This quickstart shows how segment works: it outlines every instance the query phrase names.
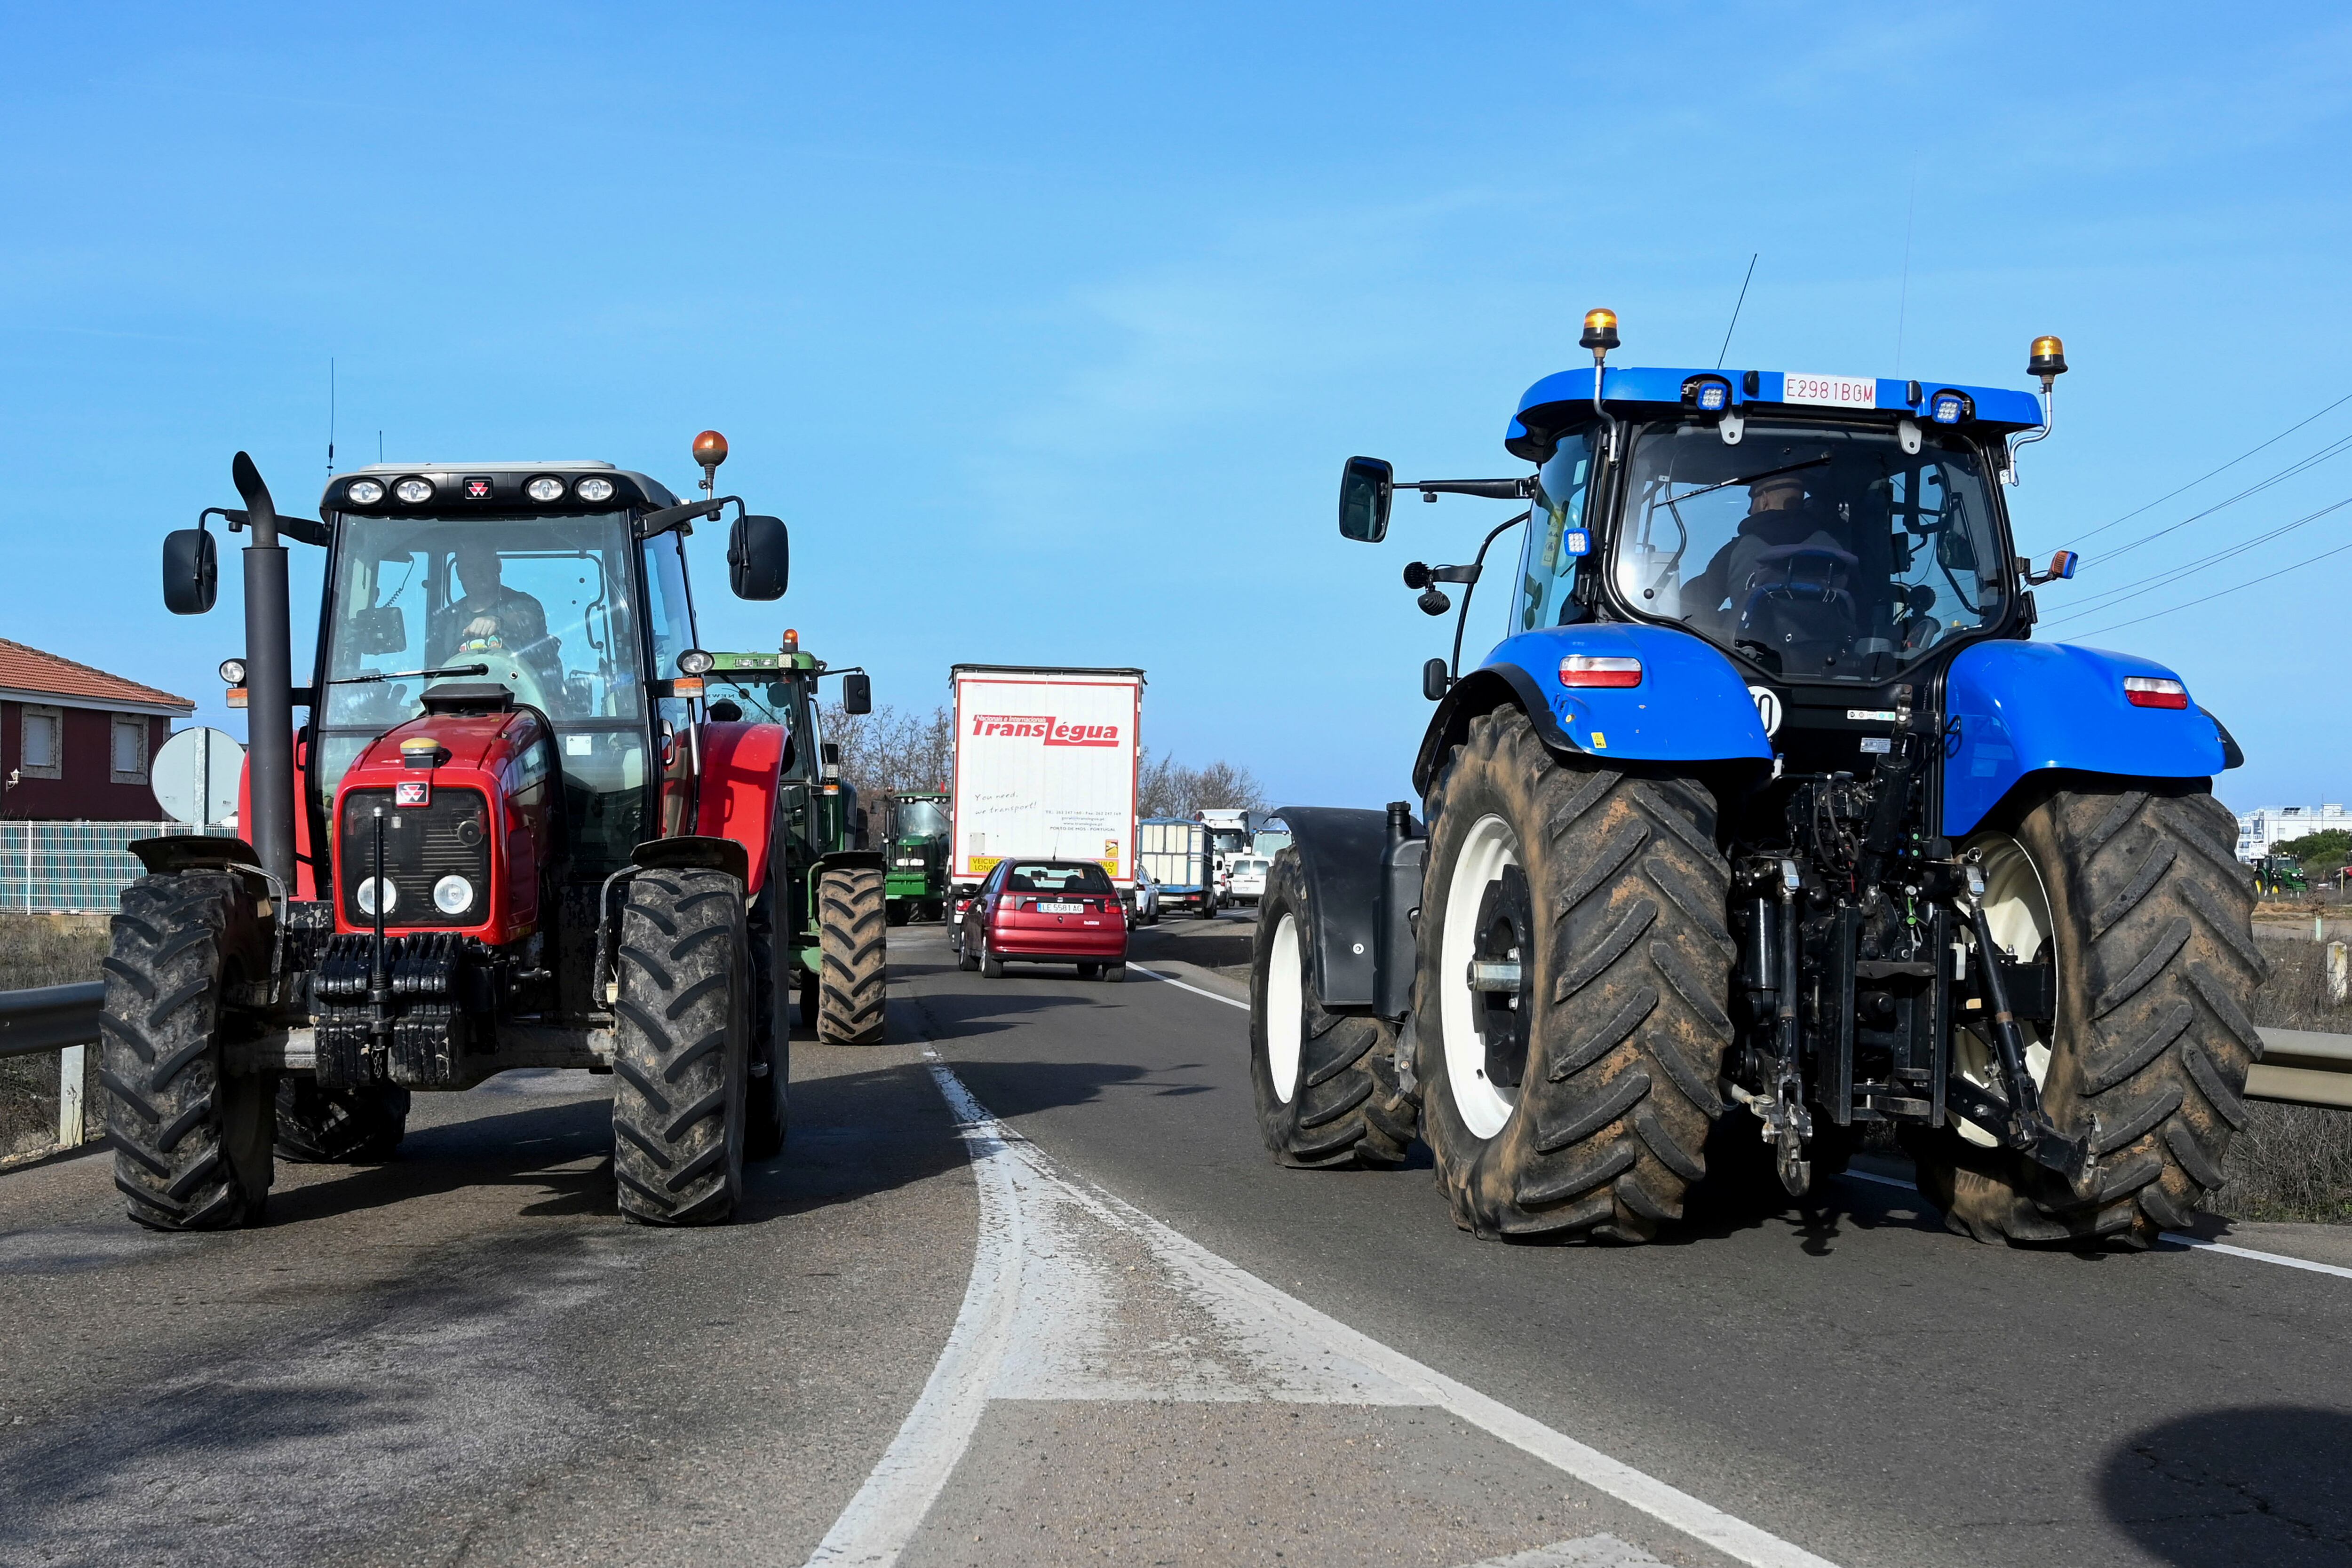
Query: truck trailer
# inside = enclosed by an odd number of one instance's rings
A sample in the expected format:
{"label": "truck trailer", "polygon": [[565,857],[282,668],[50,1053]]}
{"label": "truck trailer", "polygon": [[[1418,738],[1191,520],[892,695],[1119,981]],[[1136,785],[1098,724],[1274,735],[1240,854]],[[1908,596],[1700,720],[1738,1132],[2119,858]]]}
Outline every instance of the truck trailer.
{"label": "truck trailer", "polygon": [[956,665],[951,670],[955,713],[950,876],[959,896],[969,893],[1006,855],[1024,855],[1098,862],[1125,897],[1132,897],[1137,840],[1138,738],[1144,674],[1140,669]]}

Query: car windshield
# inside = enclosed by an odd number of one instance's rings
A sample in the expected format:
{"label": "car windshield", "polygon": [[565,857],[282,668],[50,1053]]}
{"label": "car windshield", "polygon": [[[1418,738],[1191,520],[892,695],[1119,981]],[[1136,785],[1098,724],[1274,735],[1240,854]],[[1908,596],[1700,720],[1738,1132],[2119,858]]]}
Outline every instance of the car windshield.
{"label": "car windshield", "polygon": [[[423,689],[436,684],[496,682],[549,716],[558,732],[577,873],[625,862],[638,836],[649,731],[643,644],[648,632],[665,659],[692,643],[681,576],[674,561],[653,572],[655,602],[633,603],[630,531],[624,513],[571,517],[344,517],[337,538],[316,762],[319,789],[330,800],[345,771],[373,737],[421,713]],[[415,672],[468,667],[479,671],[428,677]]]}
{"label": "car windshield", "polygon": [[1659,423],[1640,432],[1633,448],[1625,519],[1614,545],[1616,590],[1638,613],[1684,624],[1776,674],[1806,679],[1883,680],[1943,642],[1991,624],[2002,611],[2005,571],[1979,449],[1954,433],[1922,425],[1916,453],[1892,429],[1749,421],[1738,444],[1727,444],[1717,427],[1696,422]]}
{"label": "car windshield", "polygon": [[1006,890],[1016,893],[1078,893],[1108,894],[1115,891],[1102,868],[1091,863],[1018,863],[1008,873]]}

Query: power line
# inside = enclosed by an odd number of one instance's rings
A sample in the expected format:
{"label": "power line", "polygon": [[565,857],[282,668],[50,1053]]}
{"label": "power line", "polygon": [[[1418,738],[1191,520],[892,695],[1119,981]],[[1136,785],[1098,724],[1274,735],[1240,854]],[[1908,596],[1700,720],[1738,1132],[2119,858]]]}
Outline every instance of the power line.
{"label": "power line", "polygon": [[2180,495],[2281,440],[2352,400],[2352,394],[2347,394],[2313,414],[2194,480],[2079,537],[2088,538]]}
{"label": "power line", "polygon": [[2048,622],[2054,626],[2109,612],[2126,600],[2140,597],[2206,568],[2261,546],[2352,504],[2352,496],[2345,498],[2242,543],[2097,594]]}
{"label": "power line", "polygon": [[2125,622],[2114,623],[2078,634],[2084,637],[2099,635],[2165,616],[2219,599],[2352,549],[2352,543],[2347,543],[2305,559],[2223,590]]}
{"label": "power line", "polygon": [[2131,540],[2107,552],[2103,560],[2110,561],[2132,550],[2210,516],[2352,449],[2352,436],[2346,436],[2269,476],[2246,489],[2187,517]]}

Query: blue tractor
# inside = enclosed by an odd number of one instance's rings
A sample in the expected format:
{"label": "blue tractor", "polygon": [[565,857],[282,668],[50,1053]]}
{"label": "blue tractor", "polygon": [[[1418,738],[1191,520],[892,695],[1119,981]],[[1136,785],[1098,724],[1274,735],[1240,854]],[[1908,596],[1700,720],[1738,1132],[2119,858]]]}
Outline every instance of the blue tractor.
{"label": "blue tractor", "polygon": [[2018,1243],[2148,1245],[2217,1187],[2259,1040],[2247,1004],[2263,973],[2232,816],[2210,793],[2212,776],[2243,758],[2173,670],[2143,658],[2032,640],[2036,587],[2074,571],[2067,551],[2041,570],[2015,555],[2002,496],[2021,446],[2045,434],[2059,340],[2032,344],[2042,394],[1927,381],[1607,366],[1617,319],[1595,310],[1581,340],[1594,364],[1540,380],[1519,401],[1504,444],[1535,471],[1513,478],[1400,483],[1379,459],[1347,463],[1339,515],[1345,538],[1380,542],[1398,489],[1522,502],[1466,565],[1405,568],[1425,612],[1467,612],[1490,545],[1524,524],[1504,638],[1475,670],[1432,659],[1423,695],[1437,704],[1412,771],[1425,813],[1292,807],[1259,920],[1253,984],[1253,1079],[1263,1133],[1279,1160],[1296,1166],[1397,1163],[1418,1134],[1460,1226],[1482,1237],[1646,1239],[1680,1217],[1693,1189],[1810,1194],[1874,1123],[1891,1129],[1956,1231]]}

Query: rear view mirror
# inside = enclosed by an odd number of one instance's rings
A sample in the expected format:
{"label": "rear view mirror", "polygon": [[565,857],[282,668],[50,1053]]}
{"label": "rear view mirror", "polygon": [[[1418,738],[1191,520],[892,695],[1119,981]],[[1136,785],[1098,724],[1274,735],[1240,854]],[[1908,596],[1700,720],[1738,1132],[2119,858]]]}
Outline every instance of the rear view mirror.
{"label": "rear view mirror", "polygon": [[787,526],[777,517],[761,515],[739,516],[731,529],[728,553],[731,589],[738,598],[758,601],[780,599],[786,591],[789,576],[789,549]]}
{"label": "rear view mirror", "polygon": [[863,672],[853,672],[845,675],[843,685],[843,706],[845,712],[852,715],[863,715],[870,713],[872,709],[870,678]]}
{"label": "rear view mirror", "polygon": [[164,601],[171,613],[185,615],[206,613],[215,602],[217,585],[216,543],[209,531],[201,528],[169,531],[164,539],[163,556],[163,582]]}
{"label": "rear view mirror", "polygon": [[1393,467],[1387,461],[1357,455],[1349,459],[1345,468],[1339,507],[1339,530],[1345,538],[1357,541],[1377,543],[1385,538],[1393,491]]}
{"label": "rear view mirror", "polygon": [[1947,528],[1938,533],[1936,552],[1938,566],[1952,571],[1975,571],[1978,565],[1972,541],[1965,535],[1952,528]]}
{"label": "rear view mirror", "polygon": [[407,646],[404,612],[397,605],[385,605],[355,612],[351,622],[351,634],[354,651],[363,655],[403,652]]}

